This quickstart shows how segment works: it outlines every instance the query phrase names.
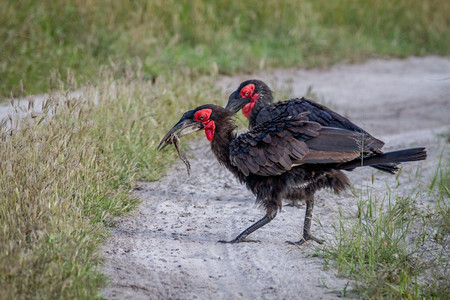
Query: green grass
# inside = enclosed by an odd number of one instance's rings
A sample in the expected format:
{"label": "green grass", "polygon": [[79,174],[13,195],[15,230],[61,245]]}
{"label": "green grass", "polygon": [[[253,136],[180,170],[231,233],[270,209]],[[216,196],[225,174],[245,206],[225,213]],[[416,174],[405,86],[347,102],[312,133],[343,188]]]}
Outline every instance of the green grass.
{"label": "green grass", "polygon": [[156,152],[157,141],[179,117],[183,111],[207,99],[214,103],[217,93],[209,78],[198,78],[194,81],[179,74],[173,74],[169,77],[160,78],[154,82],[142,80],[137,74],[118,81],[106,76],[99,87],[85,89],[83,96],[77,99],[70,99],[62,93],[45,102],[45,112],[14,121],[10,130],[3,126],[0,132],[0,289],[4,299],[28,298],[60,298],[64,299],[83,298],[93,298],[98,288],[106,280],[97,269],[101,260],[98,254],[98,247],[107,234],[106,226],[110,223],[113,216],[127,212],[137,202],[128,195],[134,180],[155,180],[163,176],[166,164],[175,159],[174,151]]}
{"label": "green grass", "polygon": [[439,200],[443,200],[445,198],[449,199],[450,195],[450,153],[443,151],[439,159],[438,165],[434,174],[432,181],[429,186],[429,193],[438,192],[439,194]]}
{"label": "green grass", "polygon": [[[341,211],[338,223],[335,227],[336,240],[329,246],[318,249],[317,254],[325,259],[325,267],[333,266],[339,271],[339,275],[351,278],[354,282],[351,288],[346,288],[342,293],[347,296],[355,296],[366,299],[446,299],[450,290],[450,283],[448,279],[449,257],[447,252],[449,231],[450,214],[449,195],[444,193],[448,188],[448,161],[441,160],[436,168],[436,173],[430,185],[432,193],[420,192],[413,192],[405,196],[394,196],[397,192],[389,190],[386,197],[376,196],[371,190],[363,194],[357,205],[358,209],[356,213],[357,218],[345,218]],[[435,203],[428,204],[426,208],[417,205],[418,199],[428,197],[431,201],[435,198]],[[438,185],[438,190],[432,190]]]}
{"label": "green grass", "polygon": [[[442,151],[437,167],[432,180],[429,186],[429,195],[437,195],[437,198],[432,216],[433,216],[432,220],[435,230],[434,238],[437,243],[443,244],[450,235],[450,185],[450,153],[447,151]],[[448,144],[448,135],[445,140]]]}
{"label": "green grass", "polygon": [[4,96],[46,92],[55,87],[60,79],[71,89],[75,82],[82,84],[96,79],[101,66],[114,67],[116,76],[123,76],[127,66],[141,66],[145,76],[152,78],[165,72],[190,68],[194,74],[231,73],[275,66],[321,66],[343,61],[359,61],[369,57],[422,55],[429,54],[450,55],[450,3],[445,0],[402,0],[393,2],[388,0],[355,1],[351,0],[328,1],[324,0],[248,1],[169,1],[155,0],[115,1],[111,0],[35,1],[0,1],[0,95]]}

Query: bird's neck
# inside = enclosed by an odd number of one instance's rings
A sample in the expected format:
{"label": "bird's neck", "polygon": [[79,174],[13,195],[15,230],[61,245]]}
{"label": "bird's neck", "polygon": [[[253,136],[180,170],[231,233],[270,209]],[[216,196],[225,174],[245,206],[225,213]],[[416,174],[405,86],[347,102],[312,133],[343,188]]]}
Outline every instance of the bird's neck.
{"label": "bird's neck", "polygon": [[249,123],[250,127],[252,127],[256,126],[256,117],[259,113],[261,109],[273,102],[272,93],[267,93],[269,94],[261,94],[258,98],[249,116]]}
{"label": "bird's neck", "polygon": [[230,157],[230,152],[229,148],[230,142],[234,139],[236,135],[234,131],[236,127],[231,119],[223,120],[217,122],[214,137],[211,143],[211,148],[218,161],[228,169],[235,175],[237,176],[239,172],[237,168],[231,164]]}

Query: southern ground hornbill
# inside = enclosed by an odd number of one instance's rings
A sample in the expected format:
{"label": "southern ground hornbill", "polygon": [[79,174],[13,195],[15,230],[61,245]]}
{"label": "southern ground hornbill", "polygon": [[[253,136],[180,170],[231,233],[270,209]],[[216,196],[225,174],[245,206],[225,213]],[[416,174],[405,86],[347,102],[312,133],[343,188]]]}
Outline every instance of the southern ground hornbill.
{"label": "southern ground hornbill", "polygon": [[[273,95],[272,91],[267,84],[260,80],[252,79],[244,81],[240,84],[237,90],[230,94],[226,108],[235,113],[242,109],[242,113],[249,121],[249,128],[253,128],[257,125],[275,118],[280,115],[286,115],[295,116],[304,112],[309,112],[308,117],[310,121],[316,122],[323,126],[340,128],[361,133],[369,134],[364,130],[346,118],[334,111],[320,104],[305,98],[296,98],[284,101],[273,103]],[[297,202],[302,199],[308,200],[308,195],[301,196],[306,193],[302,188],[287,195],[287,199],[292,201],[292,206],[297,206]],[[398,170],[397,164],[393,163],[373,165],[374,168],[393,174]],[[380,148],[385,144],[381,141],[377,141],[381,144]]]}
{"label": "southern ground hornbill", "polygon": [[260,80],[252,79],[241,83],[237,90],[230,94],[226,108],[235,113],[242,109],[242,113],[249,119],[249,127],[251,128],[259,124],[270,120],[279,115],[286,114],[294,116],[306,111],[310,112],[309,117],[310,121],[313,121],[325,126],[341,128],[354,131],[367,133],[362,129],[354,124],[346,118],[326,107],[311,100],[302,97],[279,102],[273,104],[273,93],[266,83]]}
{"label": "southern ground hornbill", "polygon": [[248,132],[238,135],[234,132],[236,128],[232,118],[234,113],[217,105],[204,105],[186,112],[161,141],[159,148],[163,148],[180,137],[195,131],[204,130],[207,138],[211,143],[211,148],[219,162],[234,174],[256,197],[256,202],[264,207],[266,212],[265,216],[242,232],[228,243],[244,242],[249,234],[273,220],[282,206],[282,197],[303,189],[308,197],[302,238],[294,243],[299,245],[310,239],[322,243],[323,241],[311,235],[310,230],[315,191],[325,187],[331,188],[336,192],[340,192],[349,186],[349,180],[341,170],[352,170],[357,167],[379,164],[422,160],[426,158],[425,148],[418,148],[382,153],[380,149],[383,143],[367,134],[335,127],[326,127],[308,119],[308,111],[294,116],[281,114],[275,118],[255,126]]}

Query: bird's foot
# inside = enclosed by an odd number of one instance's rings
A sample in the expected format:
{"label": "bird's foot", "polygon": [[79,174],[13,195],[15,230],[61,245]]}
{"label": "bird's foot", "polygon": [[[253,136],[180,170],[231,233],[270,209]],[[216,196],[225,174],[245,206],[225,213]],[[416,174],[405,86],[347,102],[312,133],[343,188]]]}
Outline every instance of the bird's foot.
{"label": "bird's foot", "polygon": [[304,235],[299,241],[295,242],[288,241],[286,242],[292,245],[296,245],[299,246],[304,244],[306,241],[311,240],[316,242],[320,244],[322,244],[326,241],[325,240],[317,238],[311,235]]}
{"label": "bird's foot", "polygon": [[232,244],[236,243],[245,242],[260,243],[260,241],[258,240],[251,240],[244,238],[239,238],[241,239],[236,238],[230,241],[222,240],[217,241],[220,243],[228,243]]}

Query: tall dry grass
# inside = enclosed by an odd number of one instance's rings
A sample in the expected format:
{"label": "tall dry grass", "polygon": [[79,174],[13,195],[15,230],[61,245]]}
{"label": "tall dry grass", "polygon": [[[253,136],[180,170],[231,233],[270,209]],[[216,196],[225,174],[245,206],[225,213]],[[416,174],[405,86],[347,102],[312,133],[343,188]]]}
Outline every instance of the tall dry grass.
{"label": "tall dry grass", "polygon": [[156,146],[159,139],[171,124],[171,120],[177,120],[182,111],[208,99],[212,102],[218,98],[209,78],[191,81],[187,73],[158,78],[155,82],[144,80],[140,75],[132,75],[117,81],[105,75],[101,85],[84,88],[82,96],[74,98],[63,93],[56,93],[42,103],[43,111],[39,113],[27,112],[25,118],[8,120],[0,130],[0,290],[4,299],[30,298],[93,298],[104,278],[96,269],[99,262],[98,247],[107,232],[105,228],[112,216],[128,211],[137,202],[128,195],[134,180],[153,180],[163,176],[166,165],[175,157],[173,152],[156,152]]}

